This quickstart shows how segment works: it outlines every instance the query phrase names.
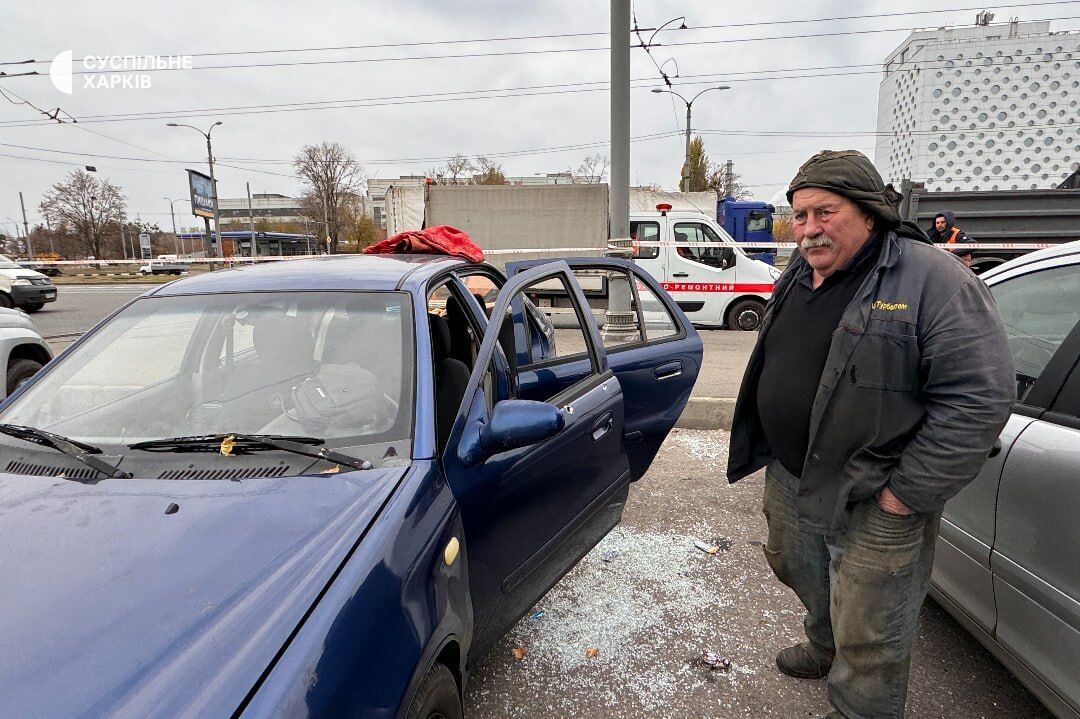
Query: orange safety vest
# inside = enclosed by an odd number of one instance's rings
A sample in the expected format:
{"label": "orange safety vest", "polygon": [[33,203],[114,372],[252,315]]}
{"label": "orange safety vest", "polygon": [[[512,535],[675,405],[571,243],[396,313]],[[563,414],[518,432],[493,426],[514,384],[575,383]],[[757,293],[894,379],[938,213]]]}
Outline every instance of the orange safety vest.
{"label": "orange safety vest", "polygon": [[953,227],[949,237],[946,241],[947,244],[953,244],[957,243],[957,237],[960,231],[958,227]]}

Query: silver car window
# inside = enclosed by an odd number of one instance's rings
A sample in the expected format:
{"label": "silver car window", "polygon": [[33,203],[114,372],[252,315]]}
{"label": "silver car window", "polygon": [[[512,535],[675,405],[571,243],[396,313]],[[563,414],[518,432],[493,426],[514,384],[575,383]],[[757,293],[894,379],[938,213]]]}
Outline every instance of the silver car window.
{"label": "silver car window", "polygon": [[1075,264],[1045,269],[1016,277],[993,285],[991,289],[1004,323],[1018,377],[1018,397],[1021,401],[1040,376],[1054,354],[1071,331],[1080,321],[1080,266]]}

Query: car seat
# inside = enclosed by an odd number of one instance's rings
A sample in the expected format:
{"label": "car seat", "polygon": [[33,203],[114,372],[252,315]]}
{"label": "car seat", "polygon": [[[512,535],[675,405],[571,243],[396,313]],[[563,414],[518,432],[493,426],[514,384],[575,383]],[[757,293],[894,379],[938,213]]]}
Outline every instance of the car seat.
{"label": "car seat", "polygon": [[470,370],[464,362],[451,356],[451,332],[446,319],[438,315],[429,314],[429,318],[434,374],[434,385],[436,417],[436,429],[439,452],[443,450],[446,445],[470,378]]}

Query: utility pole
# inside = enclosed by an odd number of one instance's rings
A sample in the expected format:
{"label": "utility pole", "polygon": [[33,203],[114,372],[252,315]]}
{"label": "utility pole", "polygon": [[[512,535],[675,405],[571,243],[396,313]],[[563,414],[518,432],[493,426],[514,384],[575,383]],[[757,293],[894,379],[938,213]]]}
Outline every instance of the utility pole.
{"label": "utility pole", "polygon": [[251,247],[251,257],[254,258],[257,256],[257,251],[255,227],[250,186],[249,181],[246,186],[249,214],[250,237]]}
{"label": "utility pole", "polygon": [[328,206],[327,198],[326,194],[323,194],[322,201],[323,201],[324,217],[324,224],[326,233],[325,242],[327,254],[330,254],[331,241],[329,221]]}
{"label": "utility pole", "polygon": [[162,197],[170,203],[170,210],[174,239],[174,246],[178,255],[182,254],[186,254],[186,246],[182,244],[178,237],[176,226],[175,218],[174,203],[177,201],[184,201],[183,198],[176,200],[171,199],[167,197]]}
{"label": "utility pole", "polygon": [[[631,13],[630,0],[611,0],[610,22],[610,126],[611,182],[609,190],[609,239],[628,247],[630,236],[629,207],[630,114],[630,31]],[[631,309],[633,294],[627,273],[611,271],[608,275],[609,285],[609,303],[605,315],[604,338],[625,342],[637,331],[636,315]],[[631,251],[627,249],[611,250],[611,254],[626,257]]]}
{"label": "utility pole", "polygon": [[630,29],[631,15],[630,0],[611,0],[610,19],[610,123],[611,181],[609,199],[609,228],[610,238],[616,240],[629,240],[629,171],[630,149]]}
{"label": "utility pole", "polygon": [[26,241],[28,257],[30,260],[34,259],[33,249],[32,247],[28,225],[24,200],[21,190],[19,194],[22,212],[24,231]]}

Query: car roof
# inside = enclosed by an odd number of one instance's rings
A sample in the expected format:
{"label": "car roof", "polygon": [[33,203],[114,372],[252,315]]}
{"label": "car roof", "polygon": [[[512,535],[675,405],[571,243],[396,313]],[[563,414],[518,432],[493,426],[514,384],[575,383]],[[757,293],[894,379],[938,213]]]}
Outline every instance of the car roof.
{"label": "car roof", "polygon": [[1038,250],[1021,256],[997,266],[981,274],[980,277],[985,281],[992,280],[998,276],[1015,270],[1024,266],[1056,259],[1062,259],[1061,264],[1069,264],[1076,261],[1080,261],[1080,241],[1074,241],[1051,247]]}
{"label": "car roof", "polygon": [[212,294],[228,292],[267,291],[299,291],[349,290],[388,291],[400,289],[411,290],[417,288],[433,275],[451,267],[468,264],[465,260],[445,255],[335,255],[316,258],[278,261],[228,268],[175,281],[147,294],[154,297],[196,294]]}

